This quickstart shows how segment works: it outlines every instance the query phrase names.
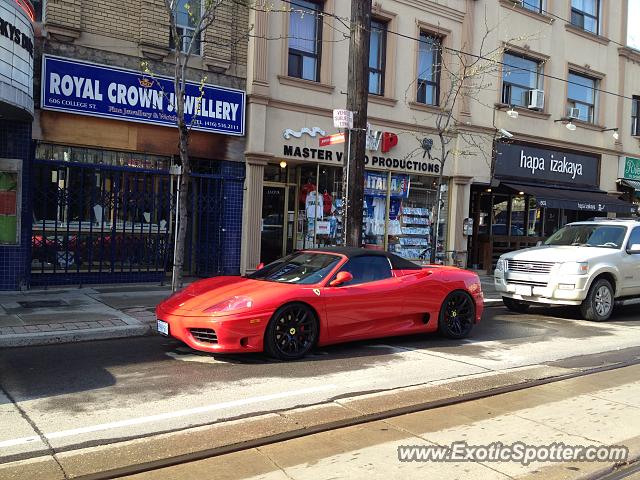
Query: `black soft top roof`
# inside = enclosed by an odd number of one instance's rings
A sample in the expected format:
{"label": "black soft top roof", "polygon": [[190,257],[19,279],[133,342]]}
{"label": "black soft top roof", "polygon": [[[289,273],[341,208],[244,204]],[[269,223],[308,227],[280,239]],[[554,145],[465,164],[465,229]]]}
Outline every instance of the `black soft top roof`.
{"label": "black soft top roof", "polygon": [[349,258],[352,258],[362,256],[379,256],[388,258],[393,270],[420,270],[422,267],[410,261],[396,255],[392,253],[379,250],[368,249],[352,247],[323,247],[325,248],[308,249],[306,250],[345,255]]}

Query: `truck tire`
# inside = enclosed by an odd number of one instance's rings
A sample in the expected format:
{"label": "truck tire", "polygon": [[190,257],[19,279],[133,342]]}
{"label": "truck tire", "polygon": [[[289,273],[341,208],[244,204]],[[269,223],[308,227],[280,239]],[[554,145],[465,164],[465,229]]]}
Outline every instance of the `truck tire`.
{"label": "truck tire", "polygon": [[610,282],[604,278],[600,278],[593,283],[590,288],[587,296],[580,306],[581,315],[585,319],[599,322],[608,320],[612,313],[614,304],[614,293],[613,288]]}
{"label": "truck tire", "polygon": [[508,297],[502,297],[503,302],[507,309],[514,312],[521,313],[527,313],[530,307],[530,305],[521,301],[516,300]]}

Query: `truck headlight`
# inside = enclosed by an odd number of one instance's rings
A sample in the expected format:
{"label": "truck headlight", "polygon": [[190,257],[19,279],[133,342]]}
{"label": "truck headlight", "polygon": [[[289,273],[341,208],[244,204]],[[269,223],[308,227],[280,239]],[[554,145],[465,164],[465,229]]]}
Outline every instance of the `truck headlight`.
{"label": "truck headlight", "polygon": [[580,275],[587,274],[589,269],[588,262],[565,262],[561,264],[560,273],[570,275]]}
{"label": "truck headlight", "polygon": [[495,270],[497,271],[495,272],[505,272],[507,268],[507,263],[505,259],[499,258],[497,261]]}

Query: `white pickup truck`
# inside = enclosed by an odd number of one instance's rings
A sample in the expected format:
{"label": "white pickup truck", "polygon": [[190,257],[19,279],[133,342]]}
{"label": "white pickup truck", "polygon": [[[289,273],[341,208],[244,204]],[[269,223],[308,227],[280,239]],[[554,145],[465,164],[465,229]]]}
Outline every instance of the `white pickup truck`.
{"label": "white pickup truck", "polygon": [[530,306],[538,304],[579,306],[583,317],[590,320],[605,321],[611,316],[614,305],[640,303],[640,221],[632,219],[603,219],[571,223],[554,233],[543,245],[507,253],[499,257],[494,274],[495,286],[507,308],[513,311],[526,312]]}

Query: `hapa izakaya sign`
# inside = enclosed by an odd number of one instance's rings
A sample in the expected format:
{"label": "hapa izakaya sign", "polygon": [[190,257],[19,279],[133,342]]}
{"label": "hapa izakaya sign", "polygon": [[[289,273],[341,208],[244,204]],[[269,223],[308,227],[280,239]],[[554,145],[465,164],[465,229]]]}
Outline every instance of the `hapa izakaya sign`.
{"label": "hapa izakaya sign", "polygon": [[[176,125],[175,101],[173,80],[165,77],[150,76],[141,72],[44,55],[42,77],[42,108],[72,113],[123,120],[172,126]],[[218,86],[187,82],[185,96],[185,121],[197,130],[234,135],[244,135],[245,123],[245,92]]]}
{"label": "hapa izakaya sign", "polygon": [[597,187],[599,183],[599,157],[590,155],[572,153],[519,144],[496,143],[496,158],[494,176],[499,179],[510,179],[531,181],[553,184],[563,184],[584,187]]}

